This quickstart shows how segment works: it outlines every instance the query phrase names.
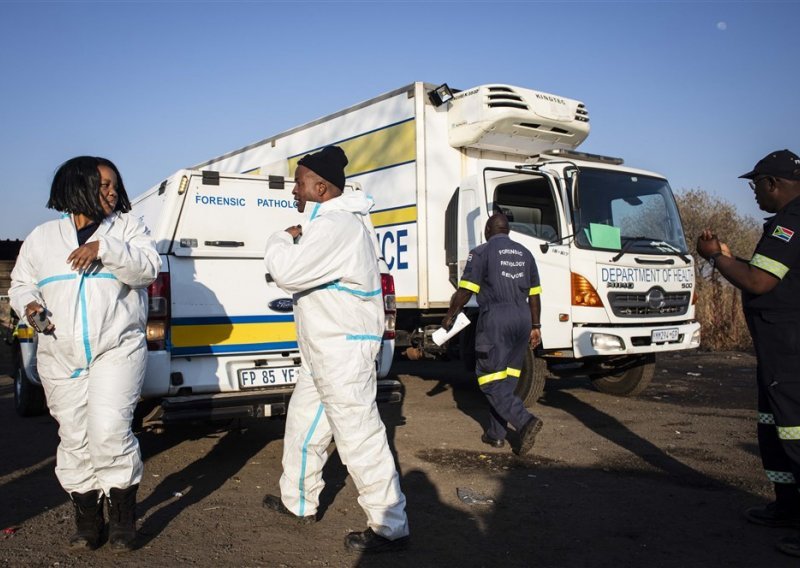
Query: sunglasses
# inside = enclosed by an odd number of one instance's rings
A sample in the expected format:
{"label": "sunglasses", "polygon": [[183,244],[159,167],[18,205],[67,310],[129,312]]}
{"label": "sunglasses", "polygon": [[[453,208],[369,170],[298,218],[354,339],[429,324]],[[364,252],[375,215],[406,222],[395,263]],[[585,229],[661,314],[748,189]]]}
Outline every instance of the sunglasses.
{"label": "sunglasses", "polygon": [[763,180],[767,179],[771,179],[771,176],[759,176],[761,177],[757,177],[750,181],[748,183],[751,189],[754,190],[756,189],[758,183]]}

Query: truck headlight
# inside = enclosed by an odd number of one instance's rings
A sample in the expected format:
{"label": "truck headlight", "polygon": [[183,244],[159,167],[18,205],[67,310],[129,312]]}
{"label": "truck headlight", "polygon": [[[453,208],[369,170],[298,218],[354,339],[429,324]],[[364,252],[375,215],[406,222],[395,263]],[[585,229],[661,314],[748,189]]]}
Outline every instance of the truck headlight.
{"label": "truck headlight", "polygon": [[693,334],[689,344],[692,346],[697,346],[699,347],[701,339],[701,330],[699,327]]}
{"label": "truck headlight", "polygon": [[617,351],[625,351],[625,346],[624,342],[621,337],[613,335],[600,333],[592,333],[591,338],[592,345],[595,350],[600,352]]}

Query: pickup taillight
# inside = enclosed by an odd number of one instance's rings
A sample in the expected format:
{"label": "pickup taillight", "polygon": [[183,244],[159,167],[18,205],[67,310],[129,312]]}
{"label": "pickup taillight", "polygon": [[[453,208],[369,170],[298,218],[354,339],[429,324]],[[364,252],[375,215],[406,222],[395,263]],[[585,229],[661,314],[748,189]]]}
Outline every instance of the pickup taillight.
{"label": "pickup taillight", "polygon": [[165,350],[166,348],[169,324],[170,292],[170,280],[169,273],[163,272],[158,275],[155,281],[148,286],[148,315],[146,329],[147,348],[152,351]]}
{"label": "pickup taillight", "polygon": [[395,339],[396,331],[395,332],[396,318],[396,302],[395,289],[393,277],[389,274],[381,274],[381,284],[384,307],[385,319],[385,326],[383,338],[388,340]]}

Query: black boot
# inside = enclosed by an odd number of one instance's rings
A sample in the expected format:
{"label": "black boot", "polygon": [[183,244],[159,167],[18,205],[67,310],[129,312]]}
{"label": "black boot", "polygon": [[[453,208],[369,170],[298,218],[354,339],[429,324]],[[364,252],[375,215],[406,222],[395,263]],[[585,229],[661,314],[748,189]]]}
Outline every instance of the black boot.
{"label": "black boot", "polygon": [[514,452],[518,455],[523,455],[529,452],[532,448],[535,442],[536,437],[543,425],[543,423],[541,419],[534,417],[529,420],[519,433],[519,445]]}
{"label": "black boot", "polygon": [[69,495],[75,510],[76,531],[69,541],[70,548],[74,550],[93,550],[98,547],[101,535],[105,525],[103,512],[104,498],[100,491],[95,490],[85,493],[74,492]]}
{"label": "black boot", "polygon": [[408,547],[410,536],[401,537],[395,540],[388,539],[374,532],[371,528],[367,528],[364,532],[350,532],[345,538],[345,548],[351,551],[367,554],[386,552],[390,552],[403,550]]}
{"label": "black boot", "polygon": [[114,552],[125,552],[133,550],[136,537],[136,496],[138,484],[125,489],[111,488],[109,498],[109,544]]}
{"label": "black boot", "polygon": [[262,505],[269,510],[276,512],[293,519],[302,524],[310,524],[317,521],[316,515],[297,516],[286,507],[279,496],[268,494],[262,499]]}

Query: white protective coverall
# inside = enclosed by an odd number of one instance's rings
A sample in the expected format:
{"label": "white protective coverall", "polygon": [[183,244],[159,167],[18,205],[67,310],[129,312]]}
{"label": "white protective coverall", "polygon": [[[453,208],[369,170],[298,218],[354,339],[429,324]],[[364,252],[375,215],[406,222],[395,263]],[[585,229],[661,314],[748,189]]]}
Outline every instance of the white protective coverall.
{"label": "white protective coverall", "polygon": [[322,470],[328,456],[326,450],[333,438],[340,456],[359,492],[359,503],[367,515],[368,526],[379,535],[392,540],[408,535],[405,500],[376,402],[376,358],[382,342],[384,319],[380,274],[368,216],[372,202],[360,192],[348,192],[339,197],[315,205],[297,245],[285,230],[269,236],[265,254],[266,270],[283,290],[293,294],[295,317],[302,364],[298,380],[289,405],[284,441],[283,472],[280,482],[282,502],[298,517],[316,514],[323,485]]}
{"label": "white protective coverall", "polygon": [[70,215],[35,228],[25,240],[11,275],[10,299],[14,311],[25,321],[25,305],[35,300],[46,308],[55,327],[53,335],[38,335],[37,366],[50,412],[59,424],[60,442],[57,453],[56,475],[67,493],[102,490],[107,496],[111,488],[125,489],[140,482],[143,469],[138,441],[131,431],[131,422],[143,382],[147,357],[145,331],[147,312],[147,287],[159,273],[161,262],[148,230],[142,222],[128,214],[114,213],[104,219],[87,242],[99,241],[98,259],[85,273],[73,271],[66,258],[79,246],[75,226]]}

